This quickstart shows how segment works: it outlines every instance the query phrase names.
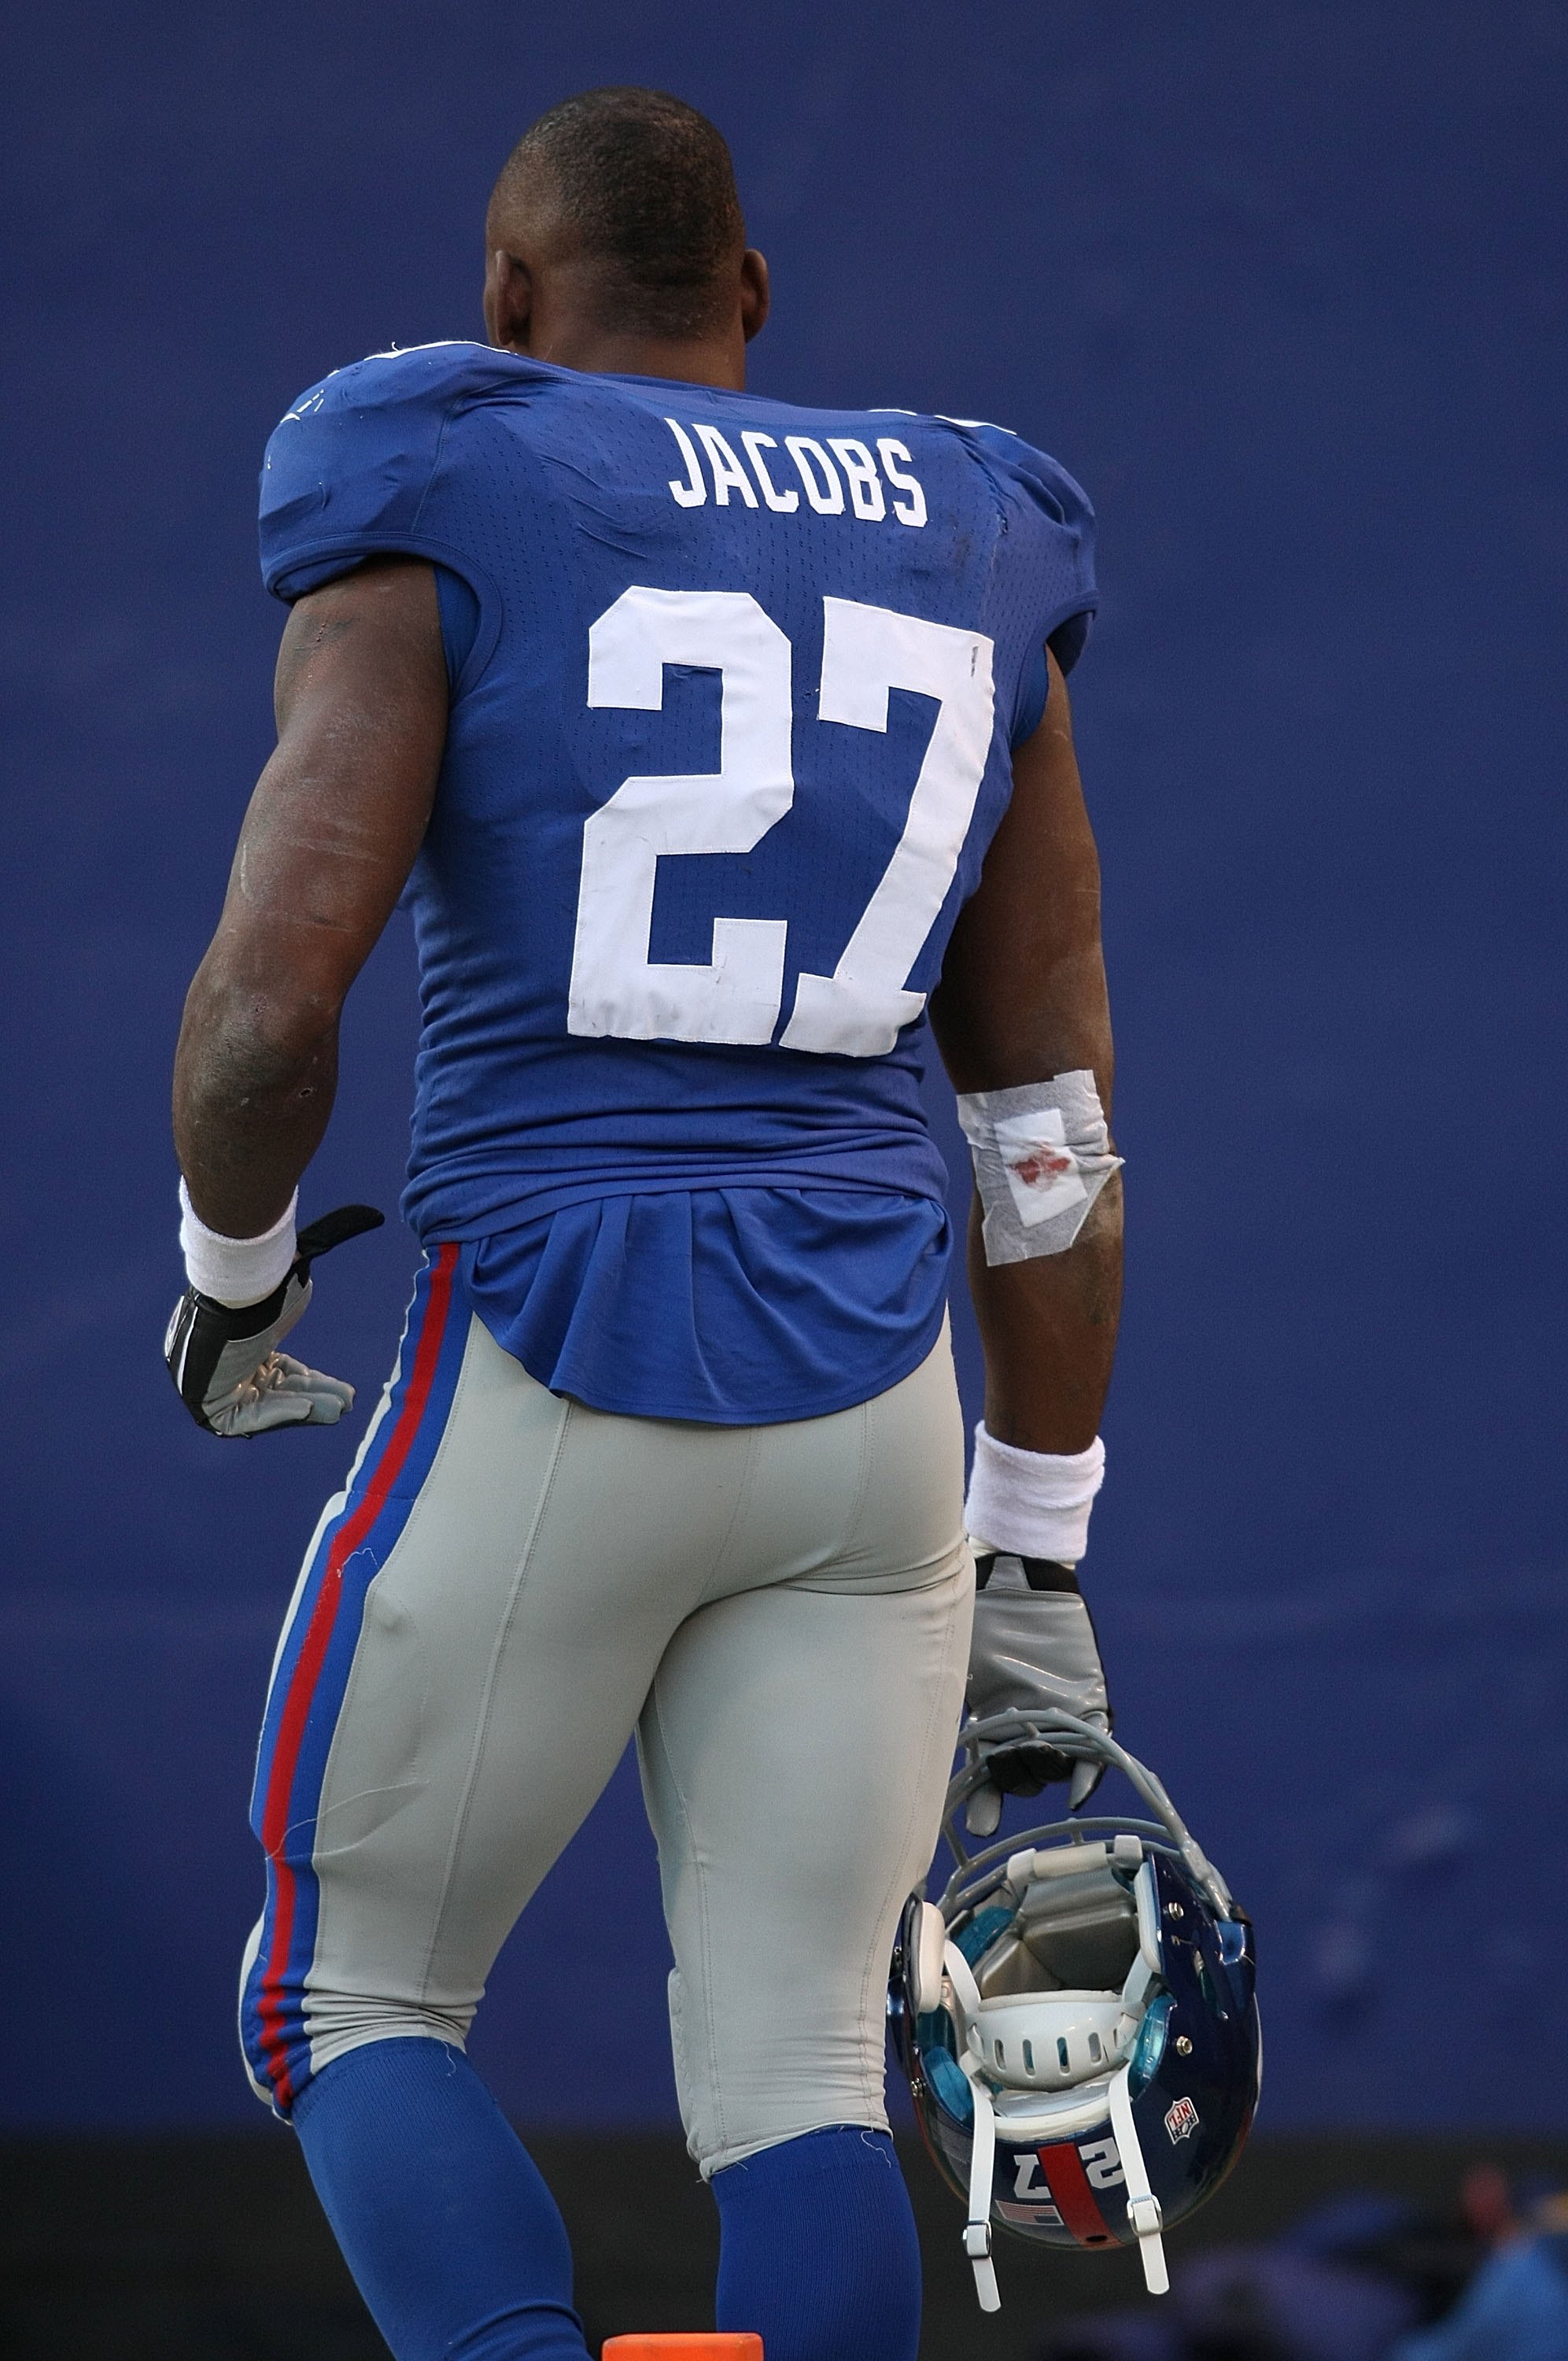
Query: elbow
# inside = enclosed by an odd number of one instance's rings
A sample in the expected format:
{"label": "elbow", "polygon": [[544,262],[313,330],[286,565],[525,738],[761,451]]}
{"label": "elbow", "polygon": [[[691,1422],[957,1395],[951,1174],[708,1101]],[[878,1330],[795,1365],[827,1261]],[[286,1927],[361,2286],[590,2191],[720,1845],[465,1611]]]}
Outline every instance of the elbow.
{"label": "elbow", "polygon": [[246,979],[199,971],[187,1000],[176,1059],[176,1085],[179,1095],[247,1113],[312,1094],[323,1065],[333,1066],[341,1002],[286,976]]}

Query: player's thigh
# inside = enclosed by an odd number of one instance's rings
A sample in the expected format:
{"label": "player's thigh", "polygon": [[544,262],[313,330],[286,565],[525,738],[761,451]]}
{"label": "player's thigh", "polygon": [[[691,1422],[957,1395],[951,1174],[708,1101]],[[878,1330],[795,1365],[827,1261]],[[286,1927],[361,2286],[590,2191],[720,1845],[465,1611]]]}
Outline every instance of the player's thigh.
{"label": "player's thigh", "polygon": [[667,1648],[640,1726],[640,1749],[676,1967],[670,1993],[677,2081],[691,2149],[707,2172],[756,2149],[833,2122],[882,2125],[885,1978],[900,1907],[933,1854],[961,1707],[972,1598],[972,1567],[960,1546],[943,1573],[915,1589],[859,1594],[786,1585],[740,1594],[703,1607],[683,1625]]}
{"label": "player's thigh", "polygon": [[259,1758],[255,1817],[269,1862],[269,1903],[245,1993],[246,2046],[281,2097],[339,2049],[389,2031],[410,2011],[424,2029],[461,2039],[495,1953],[529,1895],[602,1789],[628,1738],[669,1632],[700,1587],[707,1523],[723,1531],[724,1468],[701,1487],[671,1463],[655,1422],[606,1419],[548,1394],[499,1349],[455,1293],[442,1307],[424,1280],[395,1382],[348,1489],[319,1532],[279,1653]]}

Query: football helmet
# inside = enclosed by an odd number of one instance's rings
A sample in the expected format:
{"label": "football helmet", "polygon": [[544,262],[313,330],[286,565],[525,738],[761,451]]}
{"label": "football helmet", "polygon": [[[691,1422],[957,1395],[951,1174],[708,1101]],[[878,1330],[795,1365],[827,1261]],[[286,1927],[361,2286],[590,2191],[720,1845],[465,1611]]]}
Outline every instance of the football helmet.
{"label": "football helmet", "polygon": [[[972,1719],[959,1736],[968,1759],[948,1787],[943,1829],[958,1866],[937,1904],[914,1894],[905,1910],[889,1989],[891,2032],[932,2158],[969,2210],[963,2235],[982,2310],[1000,2306],[992,2254],[993,2224],[1046,2246],[1092,2249],[1137,2243],[1151,2292],[1168,2288],[1161,2235],[1210,2196],[1234,2163],[1251,2125],[1262,2075],[1252,1926],[1184,1825],[1158,1780],[1102,1730],[1062,1710],[1039,1709]],[[1013,1740],[1047,1743],[1067,1756],[1120,1769],[1154,1817],[1087,1817],[1045,1824],[970,1852],[959,1828],[967,1799],[984,1779],[983,1754]]]}

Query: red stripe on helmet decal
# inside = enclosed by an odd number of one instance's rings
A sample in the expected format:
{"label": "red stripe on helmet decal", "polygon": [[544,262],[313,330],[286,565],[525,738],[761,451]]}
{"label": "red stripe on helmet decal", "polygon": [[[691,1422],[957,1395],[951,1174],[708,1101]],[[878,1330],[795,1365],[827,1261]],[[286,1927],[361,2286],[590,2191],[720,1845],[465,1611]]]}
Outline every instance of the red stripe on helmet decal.
{"label": "red stripe on helmet decal", "polygon": [[1114,2243],[1113,2235],[1105,2222],[1076,2147],[1068,2143],[1039,2148],[1036,2153],[1052,2198],[1066,2226],[1080,2245],[1088,2246]]}
{"label": "red stripe on helmet decal", "polygon": [[418,1339],[408,1390],[392,1433],[362,1499],[334,1536],[281,1716],[262,1817],[261,1841],[276,1874],[276,1897],[269,1952],[258,1999],[261,2048],[280,2108],[286,2109],[294,2094],[287,2058],[287,2033],[282,2021],[282,1989],[291,1938],[295,1901],[295,1873],[281,1853],[291,1822],[292,1784],[316,1684],[329,1646],[341,1599],[343,1568],[374,1526],[414,1441],[434,1379],[451,1302],[458,1246],[447,1241],[437,1247],[426,1311]]}

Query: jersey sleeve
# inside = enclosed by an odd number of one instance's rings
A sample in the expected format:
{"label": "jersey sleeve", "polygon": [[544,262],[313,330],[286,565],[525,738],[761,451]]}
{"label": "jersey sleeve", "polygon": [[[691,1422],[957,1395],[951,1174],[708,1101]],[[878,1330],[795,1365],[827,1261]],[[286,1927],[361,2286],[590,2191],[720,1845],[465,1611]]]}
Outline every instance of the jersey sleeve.
{"label": "jersey sleeve", "polygon": [[1003,428],[982,424],[972,432],[1006,499],[1044,527],[1040,546],[1039,586],[1044,609],[1041,642],[1051,645],[1065,674],[1080,655],[1099,598],[1094,568],[1095,513],[1085,491],[1059,463]]}
{"label": "jersey sleeve", "polygon": [[1048,682],[1045,650],[1054,653],[1064,675],[1071,672],[1083,650],[1099,598],[1094,569],[1094,511],[1081,487],[1057,461],[1006,429],[981,422],[963,422],[973,449],[988,473],[1009,525],[1009,594],[1025,610],[1019,618],[1025,649],[1010,719],[1009,741],[1015,749],[1037,728],[1046,706]]}
{"label": "jersey sleeve", "polygon": [[454,412],[477,392],[487,356],[483,347],[450,344],[379,356],[335,372],[300,398],[288,412],[268,443],[261,477],[259,531],[262,574],[268,590],[290,602],[379,553],[422,555],[463,572],[461,555],[432,531],[424,511],[448,423]]}

